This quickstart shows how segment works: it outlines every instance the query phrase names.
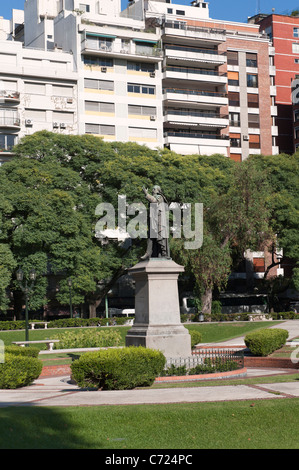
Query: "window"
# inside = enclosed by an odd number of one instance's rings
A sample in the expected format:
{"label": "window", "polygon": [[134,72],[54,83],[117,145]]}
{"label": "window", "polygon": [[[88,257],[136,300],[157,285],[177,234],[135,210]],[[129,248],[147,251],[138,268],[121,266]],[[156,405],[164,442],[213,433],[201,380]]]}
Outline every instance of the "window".
{"label": "window", "polygon": [[45,84],[44,84],[25,82],[25,93],[32,94],[38,94],[45,95],[46,87],[45,89]]}
{"label": "window", "polygon": [[154,48],[155,44],[141,42],[137,42],[136,40],[136,54],[153,56],[154,54]]}
{"label": "window", "polygon": [[237,146],[237,148],[241,147],[241,135],[239,134],[230,134],[230,146],[236,148]]}
{"label": "window", "polygon": [[229,112],[229,125],[233,127],[239,127],[240,125],[240,113]]}
{"label": "window", "polygon": [[254,149],[259,149],[260,147],[260,136],[258,135],[253,134],[249,135],[249,148]]}
{"label": "window", "polygon": [[16,135],[4,134],[0,134],[0,150],[5,151],[10,151],[17,141],[17,137]]}
{"label": "window", "polygon": [[97,90],[114,91],[114,82],[112,81],[101,80],[91,79],[86,79],[85,77],[84,82],[84,87],[87,88]]}
{"label": "window", "polygon": [[102,58],[95,56],[84,56],[83,59],[83,61],[85,65],[96,66],[100,66],[113,67],[113,60],[108,58]]}
{"label": "window", "polygon": [[247,74],[247,87],[252,87],[257,88],[258,86],[258,76],[255,74]]}
{"label": "window", "polygon": [[259,128],[260,124],[259,119],[259,114],[248,114],[248,127],[251,128]]}
{"label": "window", "polygon": [[129,138],[132,140],[137,139],[142,140],[146,139],[150,139],[154,140],[157,139],[157,129],[141,128],[139,128],[129,127]]}
{"label": "window", "polygon": [[90,5],[84,4],[79,4],[79,10],[85,12],[90,12]]}
{"label": "window", "polygon": [[131,70],[136,71],[146,72],[150,73],[155,72],[155,65],[152,63],[140,62],[142,63],[136,62],[128,62],[127,65],[127,70]]}
{"label": "window", "polygon": [[167,11],[168,14],[172,14],[173,13],[173,9],[172,8],[168,8]]}
{"label": "window", "polygon": [[295,27],[293,29],[293,37],[299,38],[299,28]]}
{"label": "window", "polygon": [[240,106],[240,104],[239,93],[235,92],[228,92],[229,106],[236,106],[236,107]]}
{"label": "window", "polygon": [[257,54],[253,53],[246,53],[246,66],[249,67],[257,67]]}
{"label": "window", "polygon": [[115,126],[110,125],[90,124],[86,124],[85,127],[85,133],[88,134],[108,135],[115,135]]}
{"label": "window", "polygon": [[72,113],[63,112],[53,111],[53,115],[52,115],[54,123],[55,122],[72,124],[74,123],[74,114]]}
{"label": "window", "polygon": [[52,95],[54,96],[58,96],[73,97],[73,87],[64,86],[52,85]]}
{"label": "window", "polygon": [[299,121],[299,109],[298,109],[294,111],[294,122],[295,122]]}
{"label": "window", "polygon": [[297,59],[294,59],[295,64],[299,64],[299,58],[295,58]]}
{"label": "window", "polygon": [[146,85],[134,84],[128,83],[127,87],[127,91],[130,93],[146,94],[151,95],[155,95],[155,86]]}
{"label": "window", "polygon": [[114,114],[115,112],[115,107],[114,103],[99,102],[89,101],[85,101],[85,111],[88,111],[100,113],[109,113]]}
{"label": "window", "polygon": [[229,71],[227,72],[228,80],[228,85],[235,86],[239,86],[239,73],[237,72],[233,72]]}
{"label": "window", "polygon": [[156,108],[157,107],[144,106],[132,105],[128,105],[128,113],[129,115],[148,116],[156,116],[157,113]]}
{"label": "window", "polygon": [[299,52],[299,43],[293,43],[292,46],[292,52],[296,54],[298,54]]}
{"label": "window", "polygon": [[40,110],[33,110],[25,109],[25,120],[28,119],[39,122],[46,122],[46,111]]}
{"label": "window", "polygon": [[238,65],[238,52],[231,51],[227,51],[227,64],[230,65]]}
{"label": "window", "polygon": [[248,107],[253,108],[258,108],[259,106],[259,98],[258,94],[248,94],[247,97],[248,103]]}
{"label": "window", "polygon": [[179,15],[185,16],[183,15],[185,15],[185,11],[181,10],[176,10],[176,14]]}

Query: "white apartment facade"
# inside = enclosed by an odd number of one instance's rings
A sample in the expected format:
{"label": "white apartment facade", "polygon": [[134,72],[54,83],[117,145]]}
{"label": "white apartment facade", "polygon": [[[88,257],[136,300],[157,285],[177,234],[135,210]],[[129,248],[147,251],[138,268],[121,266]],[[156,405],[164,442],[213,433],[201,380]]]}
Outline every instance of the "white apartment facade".
{"label": "white apartment facade", "polygon": [[[154,149],[165,146],[181,154],[221,154],[240,161],[252,153],[278,153],[275,138],[276,129],[273,125],[275,88],[271,79],[275,73],[271,64],[271,45],[268,39],[259,34],[257,26],[209,19],[208,3],[199,0],[188,6],[172,4],[170,0],[151,1],[141,0],[131,1],[127,9],[121,12],[121,0],[25,0],[24,11],[13,10],[12,20],[0,20],[0,160],[5,161],[10,157],[12,145],[21,137],[41,129],[70,134],[92,134],[110,141],[134,141]],[[239,60],[228,65],[228,56]],[[259,70],[263,75],[258,85]]]}

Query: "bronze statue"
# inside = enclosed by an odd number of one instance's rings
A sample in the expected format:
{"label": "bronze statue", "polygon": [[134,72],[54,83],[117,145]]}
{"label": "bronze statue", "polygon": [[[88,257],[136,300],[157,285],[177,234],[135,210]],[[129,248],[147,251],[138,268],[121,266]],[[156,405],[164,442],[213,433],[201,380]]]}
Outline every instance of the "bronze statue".
{"label": "bronze statue", "polygon": [[141,258],[141,260],[145,260],[151,257],[157,257],[170,258],[169,241],[168,222],[167,211],[169,210],[167,201],[159,185],[154,185],[151,196],[148,191],[144,186],[143,191],[150,204],[148,231],[147,250],[145,254]]}

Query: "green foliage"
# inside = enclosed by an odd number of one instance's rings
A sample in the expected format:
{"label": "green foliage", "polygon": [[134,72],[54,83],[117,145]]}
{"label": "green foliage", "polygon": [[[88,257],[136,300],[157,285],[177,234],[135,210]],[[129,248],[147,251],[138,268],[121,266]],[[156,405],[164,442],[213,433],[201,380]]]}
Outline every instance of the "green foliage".
{"label": "green foliage", "polygon": [[152,384],[157,376],[162,372],[166,360],[163,354],[159,351],[154,350],[141,347],[127,347],[120,349],[101,350],[97,352],[85,353],[77,360],[72,363],[71,368],[73,378],[80,387],[88,387],[106,390],[115,390],[132,389],[138,386],[148,386]]}
{"label": "green foliage", "polygon": [[30,357],[37,358],[39,354],[39,349],[38,349],[34,347],[27,346],[25,347],[21,347],[17,345],[8,345],[10,346],[5,346],[5,354],[10,354],[18,356],[26,357]]}
{"label": "green foliage", "polygon": [[118,346],[121,341],[121,336],[116,330],[112,329],[103,329],[89,328],[91,329],[77,330],[73,330],[62,332],[60,332],[55,335],[55,339],[60,339],[57,348],[62,349],[82,348],[103,347],[111,347]]}
{"label": "green foliage", "polygon": [[245,336],[245,345],[249,348],[253,355],[258,356],[266,356],[270,354],[284,345],[288,337],[288,331],[283,329],[276,328],[272,329],[265,329],[250,333]]}
{"label": "green foliage", "polygon": [[191,348],[193,349],[198,343],[202,342],[202,337],[201,333],[196,330],[189,329],[189,331],[191,338]]}
{"label": "green foliage", "polygon": [[15,389],[21,387],[30,385],[34,380],[38,378],[41,372],[42,368],[42,362],[36,358],[19,355],[8,353],[10,354],[5,354],[5,359],[4,363],[0,363],[0,389]]}

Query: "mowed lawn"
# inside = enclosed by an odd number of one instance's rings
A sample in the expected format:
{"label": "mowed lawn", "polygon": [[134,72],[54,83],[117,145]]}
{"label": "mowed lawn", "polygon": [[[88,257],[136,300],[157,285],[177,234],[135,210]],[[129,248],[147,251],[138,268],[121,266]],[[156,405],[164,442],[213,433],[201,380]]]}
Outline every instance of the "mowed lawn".
{"label": "mowed lawn", "polygon": [[231,402],[158,405],[142,405],[83,407],[20,407],[0,408],[0,449],[154,449],[158,454],[157,449],[173,449],[177,452],[184,449],[299,449],[299,399],[276,398],[266,400]]}
{"label": "mowed lawn", "polygon": [[[189,330],[191,329],[199,331],[202,335],[202,342],[216,342],[229,340],[235,337],[242,336],[256,329],[266,328],[283,322],[275,321],[260,322],[231,322],[209,323],[192,323],[184,324]],[[57,337],[57,333],[62,331],[77,329],[75,328],[62,329],[43,329],[29,330],[29,340],[53,339]],[[0,340],[4,341],[4,345],[8,345],[15,341],[21,341],[25,339],[25,334],[24,330],[19,330],[17,331],[0,331]],[[108,328],[113,328],[119,330],[122,340],[121,345],[125,345],[125,337],[128,330],[132,327],[126,326],[115,326],[113,327],[100,327],[101,329]],[[37,346],[40,349],[46,349],[45,345],[41,344]]]}

